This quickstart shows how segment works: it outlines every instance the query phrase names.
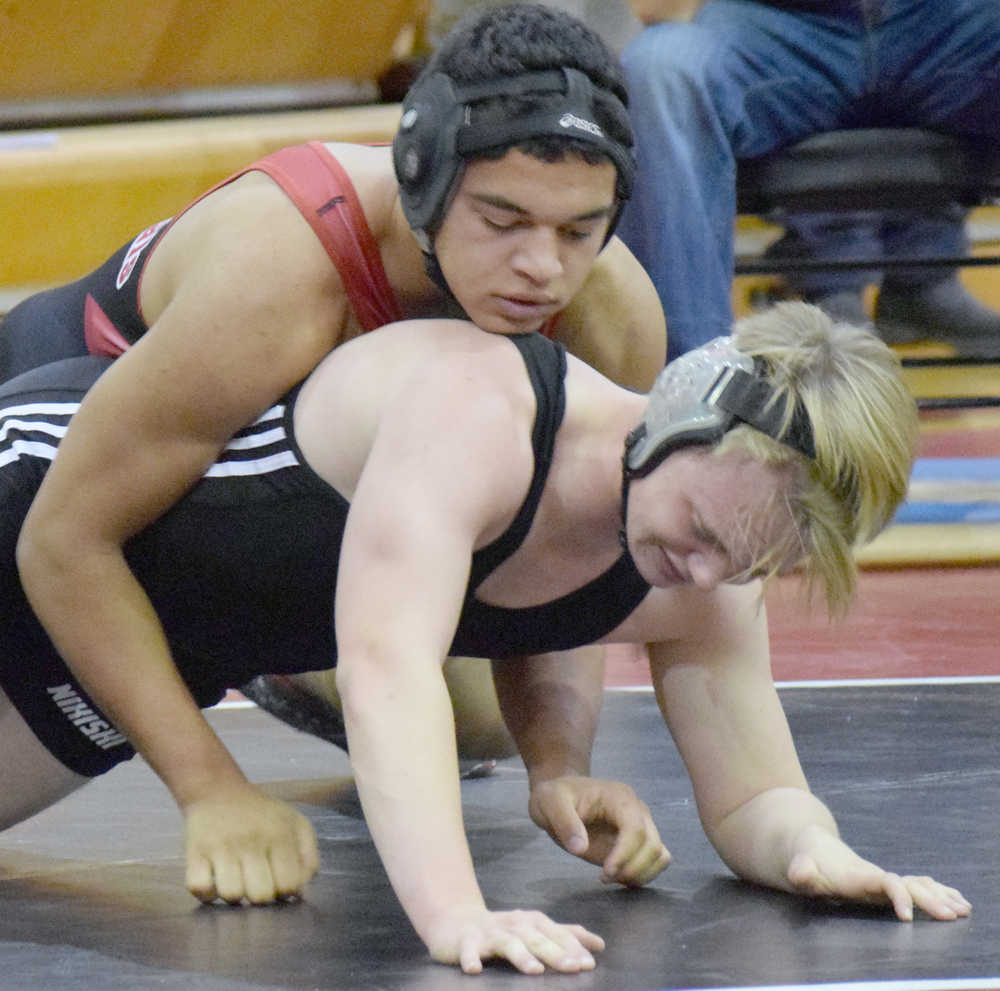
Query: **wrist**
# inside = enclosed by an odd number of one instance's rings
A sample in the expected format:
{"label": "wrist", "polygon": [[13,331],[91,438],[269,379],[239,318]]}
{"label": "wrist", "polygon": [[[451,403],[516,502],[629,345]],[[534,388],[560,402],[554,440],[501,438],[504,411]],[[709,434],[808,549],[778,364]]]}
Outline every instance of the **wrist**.
{"label": "wrist", "polygon": [[467,893],[465,897],[456,900],[451,898],[436,907],[428,907],[422,911],[411,915],[411,922],[417,934],[433,954],[436,947],[449,942],[449,937],[468,920],[488,911],[485,901],[480,894]]}
{"label": "wrist", "polygon": [[533,789],[541,785],[563,778],[590,778],[590,772],[589,763],[542,762],[527,767],[529,783],[529,788]]}
{"label": "wrist", "polygon": [[220,742],[221,753],[202,755],[200,760],[181,761],[178,771],[158,770],[160,776],[168,788],[178,806],[183,810],[195,803],[208,799],[221,797],[227,790],[243,790],[251,784],[233,758]]}

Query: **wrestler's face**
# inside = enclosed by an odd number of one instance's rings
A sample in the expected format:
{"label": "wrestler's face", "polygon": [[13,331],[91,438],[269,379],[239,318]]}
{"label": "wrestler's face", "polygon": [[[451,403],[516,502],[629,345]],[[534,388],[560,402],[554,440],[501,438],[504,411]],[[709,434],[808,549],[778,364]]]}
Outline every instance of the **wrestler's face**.
{"label": "wrestler's face", "polygon": [[580,289],[604,241],[615,206],[615,167],[609,162],[593,165],[572,154],[557,162],[544,162],[511,148],[501,159],[469,162],[434,242],[436,255],[448,285],[470,319],[485,330],[498,333],[523,333],[538,330],[548,319],[566,307]]}
{"label": "wrestler's face", "polygon": [[802,557],[803,549],[788,498],[796,479],[796,466],[773,467],[735,451],[713,456],[705,445],[677,450],[648,476],[631,481],[628,500],[627,523],[628,546],[641,576],[652,585],[661,587],[689,583],[709,591],[724,582],[746,582],[756,576],[752,572],[768,551],[776,549],[781,567],[790,567]]}

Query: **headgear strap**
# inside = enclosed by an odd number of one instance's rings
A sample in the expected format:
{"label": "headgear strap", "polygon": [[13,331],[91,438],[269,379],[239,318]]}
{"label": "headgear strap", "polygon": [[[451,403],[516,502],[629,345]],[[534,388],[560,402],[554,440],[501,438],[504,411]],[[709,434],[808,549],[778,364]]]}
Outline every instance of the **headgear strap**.
{"label": "headgear strap", "polygon": [[775,401],[774,391],[765,379],[758,375],[752,375],[742,369],[734,369],[731,378],[715,398],[716,404],[737,418],[798,451],[811,459],[817,457],[812,427],[807,413],[801,404],[797,404],[787,428],[783,432],[784,410],[781,404]]}

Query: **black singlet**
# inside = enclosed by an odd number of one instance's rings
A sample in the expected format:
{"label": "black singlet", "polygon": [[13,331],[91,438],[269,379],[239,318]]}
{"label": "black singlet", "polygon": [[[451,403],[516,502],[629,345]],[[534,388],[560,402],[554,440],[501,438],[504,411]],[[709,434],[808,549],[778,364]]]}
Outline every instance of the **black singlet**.
{"label": "black singlet", "polygon": [[[307,466],[294,439],[293,414],[298,388],[230,440],[217,462],[185,497],[126,546],[126,557],[159,614],[180,672],[201,707],[216,703],[227,690],[263,673],[291,673],[329,668],[337,662],[332,617],[339,547],[350,504]],[[43,367],[0,386],[0,495],[4,509],[0,526],[0,580],[7,584],[0,592],[0,682],[36,734],[59,759],[81,774],[99,774],[133,753],[61,661],[28,607],[18,582],[14,555],[20,524],[84,392],[109,363],[105,358],[78,358]],[[593,582],[550,603],[520,610],[489,606],[475,598],[476,587],[520,546],[530,527],[544,485],[564,407],[565,351],[539,334],[509,338],[522,355],[538,401],[533,440],[536,473],[512,527],[473,556],[470,582],[451,653],[495,658],[571,648],[599,640],[622,622],[650,591],[627,554]]]}

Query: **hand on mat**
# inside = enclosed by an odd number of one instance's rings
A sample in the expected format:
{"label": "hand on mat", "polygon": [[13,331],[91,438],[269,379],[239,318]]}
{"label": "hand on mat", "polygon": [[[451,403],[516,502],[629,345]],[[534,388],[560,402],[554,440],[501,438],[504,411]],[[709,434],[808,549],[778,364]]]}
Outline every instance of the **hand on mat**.
{"label": "hand on mat", "polygon": [[287,803],[270,797],[252,785],[247,784],[192,803],[185,808],[186,884],[192,894],[205,903],[219,898],[233,905],[245,900],[255,904],[265,904],[299,895],[318,868],[319,860],[315,834],[309,820]]}
{"label": "hand on mat", "polygon": [[795,890],[807,895],[828,897],[878,905],[890,904],[900,920],[912,921],[914,905],[935,919],[949,921],[969,914],[972,905],[955,889],[944,885],[927,876],[902,876],[884,870],[860,857],[839,839],[821,827],[811,825],[799,837],[787,872],[789,881]]}
{"label": "hand on mat", "polygon": [[579,925],[556,923],[541,912],[524,910],[492,912],[480,906],[466,907],[456,905],[433,925],[427,944],[432,958],[441,963],[458,964],[467,975],[482,972],[484,961],[490,958],[503,958],[524,974],[540,974],[547,968],[566,973],[577,973],[595,968],[594,952],[604,950],[604,939]]}
{"label": "hand on mat", "polygon": [[656,877],[670,863],[670,854],[661,841],[646,804],[624,783],[579,776],[565,776],[536,784],[532,788],[529,805],[530,818],[567,851],[602,868],[602,879],[630,886],[641,886]]}

